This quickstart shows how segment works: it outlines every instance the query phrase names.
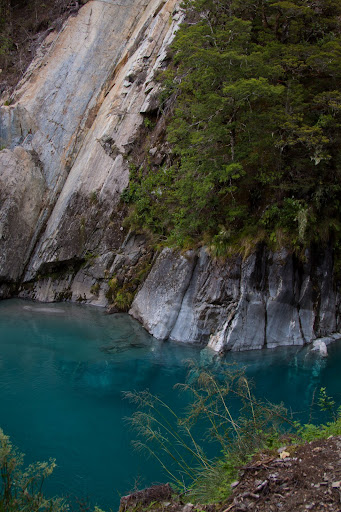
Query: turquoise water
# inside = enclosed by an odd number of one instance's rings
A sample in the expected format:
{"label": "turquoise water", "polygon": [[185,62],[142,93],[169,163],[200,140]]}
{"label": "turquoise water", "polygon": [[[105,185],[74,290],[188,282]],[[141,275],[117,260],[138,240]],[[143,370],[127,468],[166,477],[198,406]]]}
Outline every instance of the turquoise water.
{"label": "turquoise water", "polygon": [[[165,480],[157,464],[132,450],[130,443],[134,436],[123,419],[133,413],[133,407],[122,397],[121,391],[148,389],[166,399],[169,404],[179,409],[182,399],[172,389],[177,382],[183,382],[186,374],[186,360],[191,359],[201,364],[217,364],[206,350],[174,343],[161,343],[149,336],[141,326],[127,315],[106,315],[102,309],[68,304],[53,304],[45,305],[17,300],[0,301],[0,425],[18,447],[26,453],[26,463],[56,457],[58,466],[46,489],[51,494],[84,497],[104,508],[117,508],[119,497],[133,489],[137,480],[140,487]],[[314,390],[326,385],[329,393],[340,400],[340,383],[341,343],[330,347],[330,355],[327,359],[298,348],[230,354],[227,359],[247,366],[247,373],[257,384],[257,393],[273,401],[283,401],[294,410],[307,414]]]}

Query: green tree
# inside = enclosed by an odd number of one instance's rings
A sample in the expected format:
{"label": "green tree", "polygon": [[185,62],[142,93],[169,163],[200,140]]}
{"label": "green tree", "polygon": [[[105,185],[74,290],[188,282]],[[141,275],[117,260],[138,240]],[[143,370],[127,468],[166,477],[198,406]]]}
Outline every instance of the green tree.
{"label": "green tree", "polygon": [[10,0],[0,0],[0,63],[2,67],[7,68],[8,65],[9,53],[13,43],[12,38],[12,9],[11,5]]}
{"label": "green tree", "polygon": [[178,32],[172,47],[173,63],[161,78],[164,88],[162,99],[165,105],[173,104],[166,135],[171,148],[171,164],[157,170],[145,167],[132,174],[129,193],[124,196],[135,205],[134,220],[180,246],[205,242],[217,245],[223,232],[226,245],[231,244],[246,234],[263,230],[266,239],[271,240],[275,231],[279,229],[288,234],[293,245],[302,247],[312,241],[321,241],[322,235],[329,240],[338,237],[340,222],[340,105],[341,51],[340,22],[341,6],[337,0],[307,1],[222,0],[214,1],[195,0],[187,2],[187,21]]}

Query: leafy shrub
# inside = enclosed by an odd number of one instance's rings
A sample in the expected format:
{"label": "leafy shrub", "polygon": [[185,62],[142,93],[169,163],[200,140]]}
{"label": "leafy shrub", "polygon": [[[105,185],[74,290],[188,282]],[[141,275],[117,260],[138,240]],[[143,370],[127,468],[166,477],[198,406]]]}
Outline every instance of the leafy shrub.
{"label": "leafy shrub", "polygon": [[[206,502],[219,501],[227,497],[230,491],[230,484],[235,478],[239,467],[248,460],[259,448],[280,446],[279,433],[294,426],[282,404],[276,405],[256,399],[252,392],[250,384],[242,370],[226,365],[223,372],[218,376],[207,370],[200,370],[195,366],[191,367],[186,384],[176,385],[185,395],[189,403],[184,417],[179,417],[164,401],[148,392],[128,392],[124,395],[137,405],[138,409],[129,420],[137,431],[139,439],[134,442],[135,449],[142,450],[155,457],[169,477],[179,489],[186,492],[189,497]],[[201,447],[203,431],[206,439],[215,445],[215,452],[222,455],[218,458],[211,459]]]}
{"label": "leafy shrub", "polygon": [[26,468],[23,468],[24,455],[17,450],[12,444],[8,438],[0,428],[0,466],[1,470],[0,483],[0,512],[60,512],[67,511],[68,507],[63,499],[57,498],[46,498],[41,491],[46,478],[51,475],[56,465],[55,460],[51,459],[47,462],[39,462],[31,464]]}

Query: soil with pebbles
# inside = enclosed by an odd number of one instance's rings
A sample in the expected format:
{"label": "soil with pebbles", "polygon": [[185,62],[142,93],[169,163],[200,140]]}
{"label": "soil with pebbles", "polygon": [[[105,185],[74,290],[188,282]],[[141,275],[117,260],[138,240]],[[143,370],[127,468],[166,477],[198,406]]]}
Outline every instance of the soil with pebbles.
{"label": "soil with pebbles", "polygon": [[248,465],[241,468],[238,480],[232,484],[232,493],[226,502],[213,505],[185,504],[175,498],[168,485],[156,486],[143,490],[122,498],[121,502],[120,511],[141,510],[171,512],[303,512],[311,511],[316,512],[341,512],[341,436],[335,436],[325,440],[318,440],[298,446],[283,447],[276,456],[265,454],[258,454]]}
{"label": "soil with pebbles", "polygon": [[247,466],[241,470],[239,482],[236,482],[230,499],[219,512],[240,512],[244,511],[265,512],[304,512],[308,511],[319,512],[331,511],[336,512],[341,510],[341,436],[319,440],[296,447],[289,447],[282,450],[282,458],[260,455]]}

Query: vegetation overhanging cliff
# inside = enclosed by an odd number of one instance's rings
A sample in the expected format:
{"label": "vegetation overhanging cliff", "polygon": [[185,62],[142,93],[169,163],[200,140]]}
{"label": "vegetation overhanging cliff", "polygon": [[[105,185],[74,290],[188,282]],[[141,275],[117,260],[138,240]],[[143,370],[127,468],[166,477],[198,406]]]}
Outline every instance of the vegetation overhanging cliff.
{"label": "vegetation overhanging cliff", "polygon": [[[173,306],[159,317],[152,299],[141,312],[138,295],[131,311],[154,334],[153,322],[157,321],[162,338],[170,336],[180,341],[210,341],[212,348],[258,348],[286,343],[300,344],[339,331],[340,163],[340,7],[336,1],[250,2],[188,2],[184,7],[187,21],[177,30],[184,15],[175,2],[136,1],[128,13],[114,2],[92,0],[82,7],[70,5],[75,14],[60,30],[53,26],[23,80],[1,109],[1,139],[6,148],[1,155],[2,179],[0,280],[2,297],[15,293],[40,300],[77,300],[101,305],[112,304],[114,310],[128,310],[138,290],[142,298],[151,287],[142,285],[152,268],[155,275],[168,254],[170,274],[159,272],[160,305],[169,303],[169,291],[174,289]],[[264,335],[261,339],[251,339],[255,324]],[[160,248],[172,246],[171,252],[158,256]],[[273,325],[280,324],[276,335],[268,337]],[[246,338],[244,346],[231,339]],[[182,256],[173,250],[191,251]],[[181,282],[175,274],[188,276]]]}
{"label": "vegetation overhanging cliff", "polygon": [[240,245],[254,246],[261,241],[274,248],[290,247],[298,253],[313,243],[320,245],[331,243],[335,252],[339,253],[340,235],[340,184],[341,46],[340,3],[335,0],[316,2],[306,0],[258,2],[238,1],[195,1],[186,2],[186,22],[181,26],[172,45],[172,60],[166,71],[158,76],[162,86],[160,110],[166,117],[167,162],[153,166],[152,154],[139,166],[132,166],[129,190],[124,193],[124,199],[135,204],[131,217],[132,225],[147,228],[158,235],[164,244],[191,249],[197,244],[209,246],[214,255],[223,256],[240,250]]}

